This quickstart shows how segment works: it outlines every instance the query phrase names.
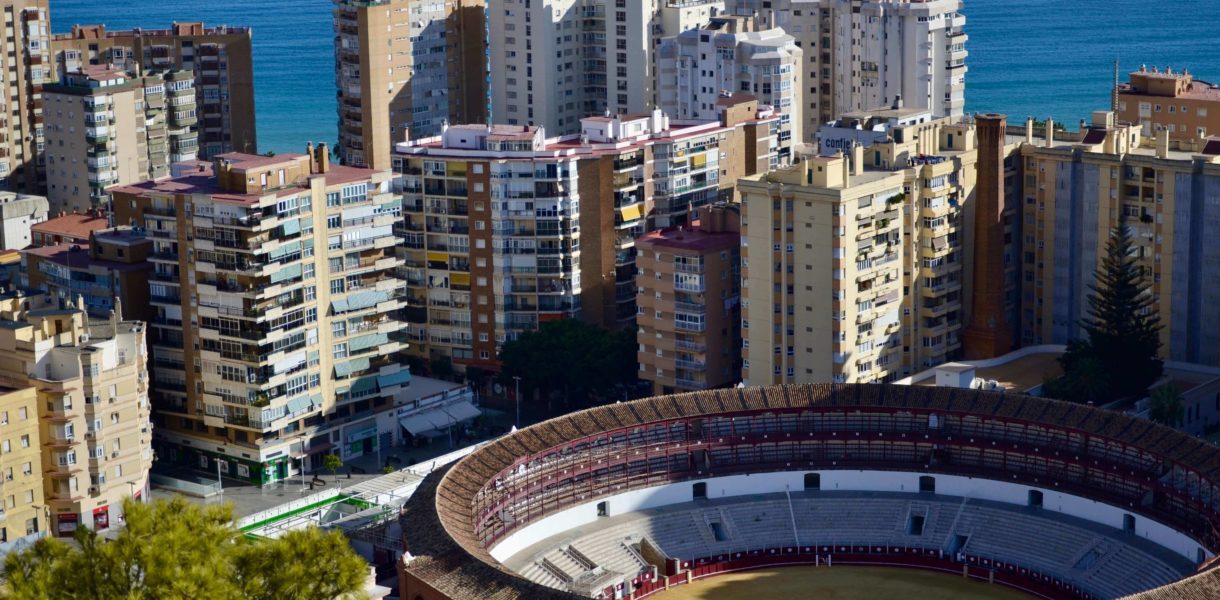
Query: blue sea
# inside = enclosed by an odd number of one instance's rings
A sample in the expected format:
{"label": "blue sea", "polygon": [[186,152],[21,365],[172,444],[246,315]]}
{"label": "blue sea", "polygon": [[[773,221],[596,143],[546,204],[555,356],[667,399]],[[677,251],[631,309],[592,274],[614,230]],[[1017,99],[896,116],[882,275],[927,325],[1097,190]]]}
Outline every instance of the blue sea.
{"label": "blue sea", "polygon": [[[1119,59],[1123,75],[1141,64],[1187,69],[1204,80],[1220,81],[1220,53],[1215,48],[1214,34],[1220,22],[1220,0],[1169,0],[1161,4],[1141,0],[965,0],[968,41],[967,111],[1007,113],[1013,121],[1029,116],[1048,117],[1070,124],[1108,106],[1114,59]],[[300,152],[308,140],[333,142],[337,138],[330,0],[127,0],[120,10],[115,3],[92,0],[51,0],[52,26],[56,32],[68,31],[73,24],[103,23],[112,28],[165,28],[173,21],[202,21],[208,25],[246,25],[253,29],[259,151]]]}

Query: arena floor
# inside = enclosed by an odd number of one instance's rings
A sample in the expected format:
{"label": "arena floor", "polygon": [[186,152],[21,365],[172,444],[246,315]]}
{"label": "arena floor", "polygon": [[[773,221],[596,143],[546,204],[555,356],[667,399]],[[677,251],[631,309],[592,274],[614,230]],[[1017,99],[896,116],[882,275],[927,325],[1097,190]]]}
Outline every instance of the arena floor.
{"label": "arena floor", "polygon": [[683,585],[653,596],[659,600],[754,600],[816,598],[820,600],[873,600],[893,598],[922,598],[944,600],[986,599],[991,600],[1027,600],[1034,597],[1012,589],[975,580],[967,580],[958,575],[921,570],[884,567],[791,567],[734,573],[698,580],[690,585]]}

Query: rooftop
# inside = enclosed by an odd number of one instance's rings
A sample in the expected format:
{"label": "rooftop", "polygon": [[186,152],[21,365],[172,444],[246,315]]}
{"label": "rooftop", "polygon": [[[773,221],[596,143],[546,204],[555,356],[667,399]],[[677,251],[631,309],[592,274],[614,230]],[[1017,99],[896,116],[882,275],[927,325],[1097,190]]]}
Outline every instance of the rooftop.
{"label": "rooftop", "polygon": [[1042,385],[1046,379],[1062,375],[1062,369],[1057,361],[1065,349],[1061,346],[1035,346],[1017,350],[993,359],[973,361],[959,361],[942,365],[916,374],[895,383],[922,386],[936,386],[935,374],[937,370],[944,369],[959,373],[973,369],[977,378],[996,381],[1006,392],[1028,392]]}
{"label": "rooftop", "polygon": [[649,232],[638,238],[636,242],[638,246],[642,245],[687,250],[703,253],[711,251],[728,250],[739,246],[741,237],[740,232],[710,232],[696,228],[680,227],[673,227]]}
{"label": "rooftop", "polygon": [[88,244],[76,244],[63,243],[55,245],[27,248],[23,252],[46,259],[58,264],[71,268],[83,268],[95,266],[104,268],[108,270],[133,272],[152,269],[152,264],[147,262],[135,263],[124,263],[93,257],[90,253]]}
{"label": "rooftop", "polygon": [[87,240],[92,232],[105,229],[110,226],[108,217],[103,213],[88,212],[90,213],[80,213],[64,214],[35,225],[31,227],[32,232],[47,235],[54,235],[67,238]]}

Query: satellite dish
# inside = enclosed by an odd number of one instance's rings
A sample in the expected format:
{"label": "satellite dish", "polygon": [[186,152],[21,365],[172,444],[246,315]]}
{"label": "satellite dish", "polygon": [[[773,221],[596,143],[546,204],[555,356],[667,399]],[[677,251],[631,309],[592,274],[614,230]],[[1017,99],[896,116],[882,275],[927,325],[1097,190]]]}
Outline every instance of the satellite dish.
{"label": "satellite dish", "polygon": [[500,394],[504,393],[504,388],[501,384],[497,383],[496,382],[493,389],[496,394]]}

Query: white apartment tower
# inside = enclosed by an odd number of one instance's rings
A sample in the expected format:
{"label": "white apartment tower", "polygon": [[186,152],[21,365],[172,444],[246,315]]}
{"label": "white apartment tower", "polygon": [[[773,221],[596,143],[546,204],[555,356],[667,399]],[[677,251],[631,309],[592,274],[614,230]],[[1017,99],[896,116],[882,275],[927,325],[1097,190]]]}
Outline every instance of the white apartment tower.
{"label": "white apartment tower", "polygon": [[777,160],[782,163],[790,162],[793,143],[802,140],[802,91],[798,81],[803,52],[793,38],[780,29],[755,30],[755,20],[750,17],[714,17],[708,25],[665,39],[657,51],[658,106],[676,119],[691,120],[712,120],[717,118],[720,98],[736,93],[746,93],[755,96],[761,105],[771,106],[779,115]]}
{"label": "white apartment tower", "polygon": [[936,117],[962,115],[964,106],[966,45],[965,17],[960,14],[961,0],[774,0],[739,0],[732,9],[735,13],[756,15],[765,26],[783,28],[805,52],[804,67],[799,71],[805,96],[804,105],[806,141],[811,141],[819,125],[852,111],[872,110],[892,106],[900,97],[905,107],[929,109]]}
{"label": "white apartment tower", "polygon": [[492,93],[492,120],[500,124],[541,126],[551,135],[579,134],[581,117],[605,114],[636,114],[650,112],[657,102],[654,55],[661,38],[701,25],[724,10],[724,0],[505,0],[488,10],[488,23]]}

